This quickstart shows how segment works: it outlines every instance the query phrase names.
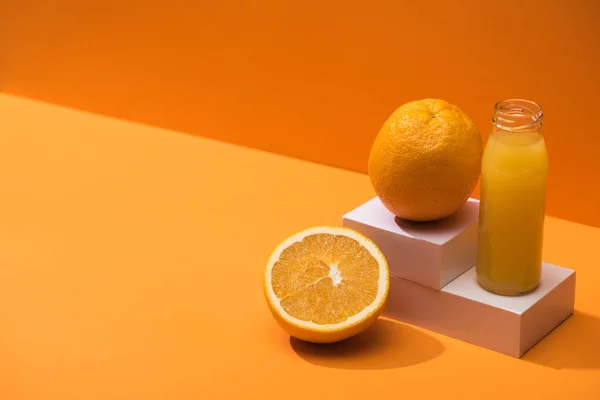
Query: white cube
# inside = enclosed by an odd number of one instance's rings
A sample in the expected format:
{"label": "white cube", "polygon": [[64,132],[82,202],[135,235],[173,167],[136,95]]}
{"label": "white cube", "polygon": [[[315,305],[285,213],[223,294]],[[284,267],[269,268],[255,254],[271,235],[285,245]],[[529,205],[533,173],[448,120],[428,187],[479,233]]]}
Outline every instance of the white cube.
{"label": "white cube", "polygon": [[389,295],[384,315],[405,322],[514,357],[520,357],[553,329],[572,314],[574,308],[575,288],[575,271],[550,264],[544,262],[540,284],[536,290],[526,295],[512,297],[496,295],[481,288],[476,281],[475,266],[439,291],[399,278],[392,278]]}
{"label": "white cube", "polygon": [[450,217],[432,222],[411,222],[399,219],[384,207],[379,198],[376,197],[344,215],[342,222],[344,226],[355,230],[367,236],[377,244],[388,261],[391,275],[424,285],[438,290],[476,264],[479,200],[469,199],[463,207]]}

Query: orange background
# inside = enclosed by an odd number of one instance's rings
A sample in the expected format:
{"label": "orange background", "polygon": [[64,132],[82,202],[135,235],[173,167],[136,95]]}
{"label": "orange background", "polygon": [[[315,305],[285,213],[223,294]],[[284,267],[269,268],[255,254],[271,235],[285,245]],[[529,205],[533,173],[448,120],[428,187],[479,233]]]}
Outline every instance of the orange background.
{"label": "orange background", "polygon": [[[364,334],[336,346],[311,346],[291,339],[274,323],[262,296],[262,271],[270,251],[286,236],[311,225],[340,224],[341,215],[375,195],[364,173],[370,144],[385,118],[401,103],[421,97],[440,97],[457,104],[471,115],[485,136],[494,101],[515,96],[533,99],[544,106],[551,167],[548,213],[600,227],[599,138],[595,128],[596,98],[600,84],[600,5],[597,1],[461,2],[356,1],[250,2],[235,1],[0,0],[0,91],[147,124],[127,122],[0,93],[0,400],[326,398],[598,399],[600,360],[599,228],[550,217],[545,226],[544,260],[577,270],[576,313],[518,360],[405,324],[382,319]],[[224,141],[345,168],[339,169],[228,144]]]}
{"label": "orange background", "polygon": [[412,326],[381,319],[371,329],[349,341],[334,346],[312,346],[293,340],[278,327],[268,310],[262,293],[262,272],[269,254],[283,238],[310,225],[339,224],[342,215],[374,195],[365,175],[133,123],[114,120],[0,94],[0,380],[1,400],[303,399],[560,399],[597,400],[600,392],[600,304],[598,256],[600,229],[550,217],[545,228],[544,260],[577,270],[576,312],[519,360]]}
{"label": "orange background", "polygon": [[548,214],[600,227],[600,169],[597,96],[600,91],[600,2],[594,0],[512,1],[495,2],[477,1],[317,1],[180,1],[60,0],[51,2],[0,0],[1,89],[10,93],[280,153],[365,173],[369,148],[382,123],[396,107],[407,101],[425,97],[443,98],[466,110],[487,137],[493,104],[502,98],[521,97],[539,101],[546,113],[546,133],[551,161]]}

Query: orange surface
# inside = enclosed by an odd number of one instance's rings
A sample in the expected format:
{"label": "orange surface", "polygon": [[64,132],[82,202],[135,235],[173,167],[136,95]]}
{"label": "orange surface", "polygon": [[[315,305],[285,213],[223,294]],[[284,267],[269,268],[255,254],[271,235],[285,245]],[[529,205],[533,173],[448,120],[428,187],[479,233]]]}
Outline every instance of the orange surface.
{"label": "orange surface", "polygon": [[0,90],[33,98],[210,137],[366,173],[369,146],[385,119],[402,103],[425,97],[437,97],[453,102],[469,114],[487,137],[494,101],[519,96],[540,102],[546,111],[546,130],[551,163],[548,214],[600,226],[600,185],[596,184],[600,170],[600,139],[596,119],[600,86],[600,3],[596,0],[507,0],[500,3],[478,0],[450,1],[309,1],[175,1],[61,0],[56,1],[0,0]]}
{"label": "orange surface", "polygon": [[290,399],[323,398],[466,398],[597,399],[600,388],[600,358],[599,229],[549,217],[546,229],[544,260],[577,269],[576,313],[523,358],[518,360],[410,326],[382,320],[362,336],[344,344],[326,347],[310,346],[288,338],[272,319],[262,295],[262,269],[272,249],[286,236],[311,225],[340,223],[341,215],[373,195],[367,176],[177,133],[0,95],[0,397],[4,400],[43,399],[165,399],[272,398],[282,395]]}

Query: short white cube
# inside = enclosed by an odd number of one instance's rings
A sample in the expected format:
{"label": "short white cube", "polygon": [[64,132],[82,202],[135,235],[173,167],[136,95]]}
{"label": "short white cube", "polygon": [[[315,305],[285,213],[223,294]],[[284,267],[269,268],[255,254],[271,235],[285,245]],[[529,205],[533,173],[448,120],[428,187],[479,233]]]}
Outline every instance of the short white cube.
{"label": "short white cube", "polygon": [[476,271],[474,267],[438,291],[398,278],[392,278],[389,295],[384,314],[389,317],[508,355],[519,358],[528,350],[569,316],[573,313],[575,294],[575,271],[550,264],[544,262],[540,284],[536,290],[526,295],[512,297],[496,295],[481,288],[476,281]]}
{"label": "short white cube", "polygon": [[450,217],[438,221],[421,223],[402,220],[386,209],[379,199],[376,197],[344,215],[342,222],[344,226],[360,232],[375,242],[388,260],[391,275],[424,285],[438,290],[476,264],[479,200],[469,199],[463,207]]}

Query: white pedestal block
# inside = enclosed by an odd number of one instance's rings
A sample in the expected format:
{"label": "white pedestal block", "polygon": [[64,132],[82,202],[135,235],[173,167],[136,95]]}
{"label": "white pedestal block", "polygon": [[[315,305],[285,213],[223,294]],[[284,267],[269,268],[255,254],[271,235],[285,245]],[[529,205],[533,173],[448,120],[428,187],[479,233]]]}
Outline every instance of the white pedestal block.
{"label": "white pedestal block", "polygon": [[573,312],[575,292],[575,271],[550,264],[544,263],[540,284],[535,291],[527,295],[512,297],[496,295],[482,289],[476,281],[475,266],[438,291],[403,279],[392,277],[390,291],[384,314],[389,317],[502,353],[515,357],[520,357],[529,349],[564,320]]}
{"label": "white pedestal block", "polygon": [[455,214],[442,220],[424,223],[410,222],[397,218],[383,206],[380,199],[376,197],[344,215],[342,222],[344,226],[355,230],[367,236],[377,244],[388,261],[391,275],[424,285],[434,289],[440,289],[474,265],[476,261],[479,200],[471,199]]}

